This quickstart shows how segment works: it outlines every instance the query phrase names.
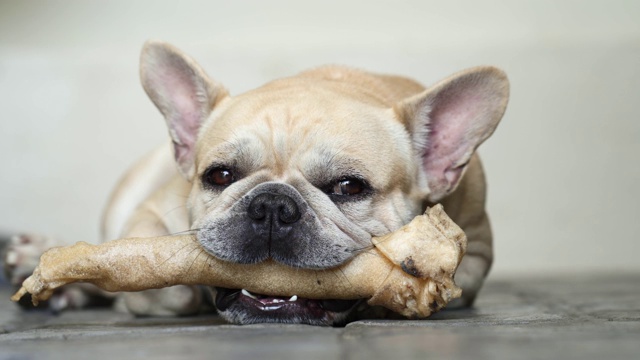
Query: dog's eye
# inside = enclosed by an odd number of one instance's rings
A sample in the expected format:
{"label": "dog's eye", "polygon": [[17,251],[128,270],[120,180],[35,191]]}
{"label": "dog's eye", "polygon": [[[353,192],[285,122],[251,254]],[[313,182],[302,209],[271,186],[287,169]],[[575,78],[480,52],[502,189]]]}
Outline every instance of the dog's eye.
{"label": "dog's eye", "polygon": [[224,168],[213,168],[206,171],[203,177],[203,180],[206,184],[216,186],[227,186],[231,184],[236,180],[234,175],[232,171],[228,169]]}
{"label": "dog's eye", "polygon": [[362,181],[357,179],[352,178],[350,179],[344,179],[339,181],[335,184],[331,190],[331,194],[336,195],[354,195],[362,193],[365,189],[365,185]]}

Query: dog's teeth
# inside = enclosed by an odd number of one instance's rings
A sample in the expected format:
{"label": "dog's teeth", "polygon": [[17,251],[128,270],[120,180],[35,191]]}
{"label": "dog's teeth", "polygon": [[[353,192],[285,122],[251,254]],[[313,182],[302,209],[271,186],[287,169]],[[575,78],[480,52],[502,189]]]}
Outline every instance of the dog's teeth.
{"label": "dog's teeth", "polygon": [[253,299],[257,299],[256,300],[258,299],[252,294],[246,290],[242,288],[241,293],[244,295]]}
{"label": "dog's teeth", "polygon": [[297,300],[298,299],[297,295],[293,295],[288,301],[292,302]]}

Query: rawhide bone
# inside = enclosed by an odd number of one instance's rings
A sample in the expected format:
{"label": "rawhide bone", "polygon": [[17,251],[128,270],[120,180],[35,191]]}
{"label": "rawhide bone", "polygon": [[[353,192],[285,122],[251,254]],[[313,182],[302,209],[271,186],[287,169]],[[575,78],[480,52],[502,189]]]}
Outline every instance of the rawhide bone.
{"label": "rawhide bone", "polygon": [[466,235],[446,214],[441,205],[436,205],[408,224],[388,235],[372,238],[373,247],[358,254],[348,262],[336,268],[321,270],[299,269],[269,261],[256,264],[236,264],[217,259],[204,251],[193,235],[170,236],[146,238],[130,238],[111,241],[98,245],[81,242],[71,246],[53,248],[45,252],[33,274],[23,282],[21,289],[11,299],[16,301],[29,292],[34,304],[48,299],[56,288],[75,282],[91,283],[107,291],[138,291],[178,285],[206,285],[230,288],[244,288],[252,292],[274,296],[289,296],[293,294],[306,298],[321,299],[351,299],[368,298],[369,305],[379,305],[410,318],[424,318],[444,307],[450,300],[461,295],[461,289],[454,284],[453,277],[466,249]]}

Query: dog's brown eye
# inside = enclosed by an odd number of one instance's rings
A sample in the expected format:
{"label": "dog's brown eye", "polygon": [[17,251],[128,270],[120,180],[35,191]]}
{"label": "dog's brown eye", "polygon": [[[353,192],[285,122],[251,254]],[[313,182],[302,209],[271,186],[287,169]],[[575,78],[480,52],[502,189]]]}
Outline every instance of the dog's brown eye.
{"label": "dog's brown eye", "polygon": [[230,170],[223,168],[215,168],[207,171],[204,177],[204,180],[207,184],[217,186],[227,186],[234,182],[235,178],[233,174]]}
{"label": "dog's brown eye", "polygon": [[337,182],[334,186],[332,190],[332,194],[339,195],[355,195],[360,193],[364,191],[365,187],[364,183],[357,179],[345,179]]}

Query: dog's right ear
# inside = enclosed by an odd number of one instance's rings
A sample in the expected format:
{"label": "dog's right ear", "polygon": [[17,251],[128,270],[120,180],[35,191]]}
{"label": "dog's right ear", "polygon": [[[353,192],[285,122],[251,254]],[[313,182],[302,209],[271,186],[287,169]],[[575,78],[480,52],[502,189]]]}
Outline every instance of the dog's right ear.
{"label": "dog's right ear", "polygon": [[191,179],[195,173],[195,145],[200,127],[210,114],[215,105],[228,94],[225,88],[210,80],[202,68],[192,59],[170,44],[156,41],[147,41],[143,48],[140,61],[140,74],[143,87],[150,98],[165,118],[174,149],[174,154],[180,170],[187,179]]}

